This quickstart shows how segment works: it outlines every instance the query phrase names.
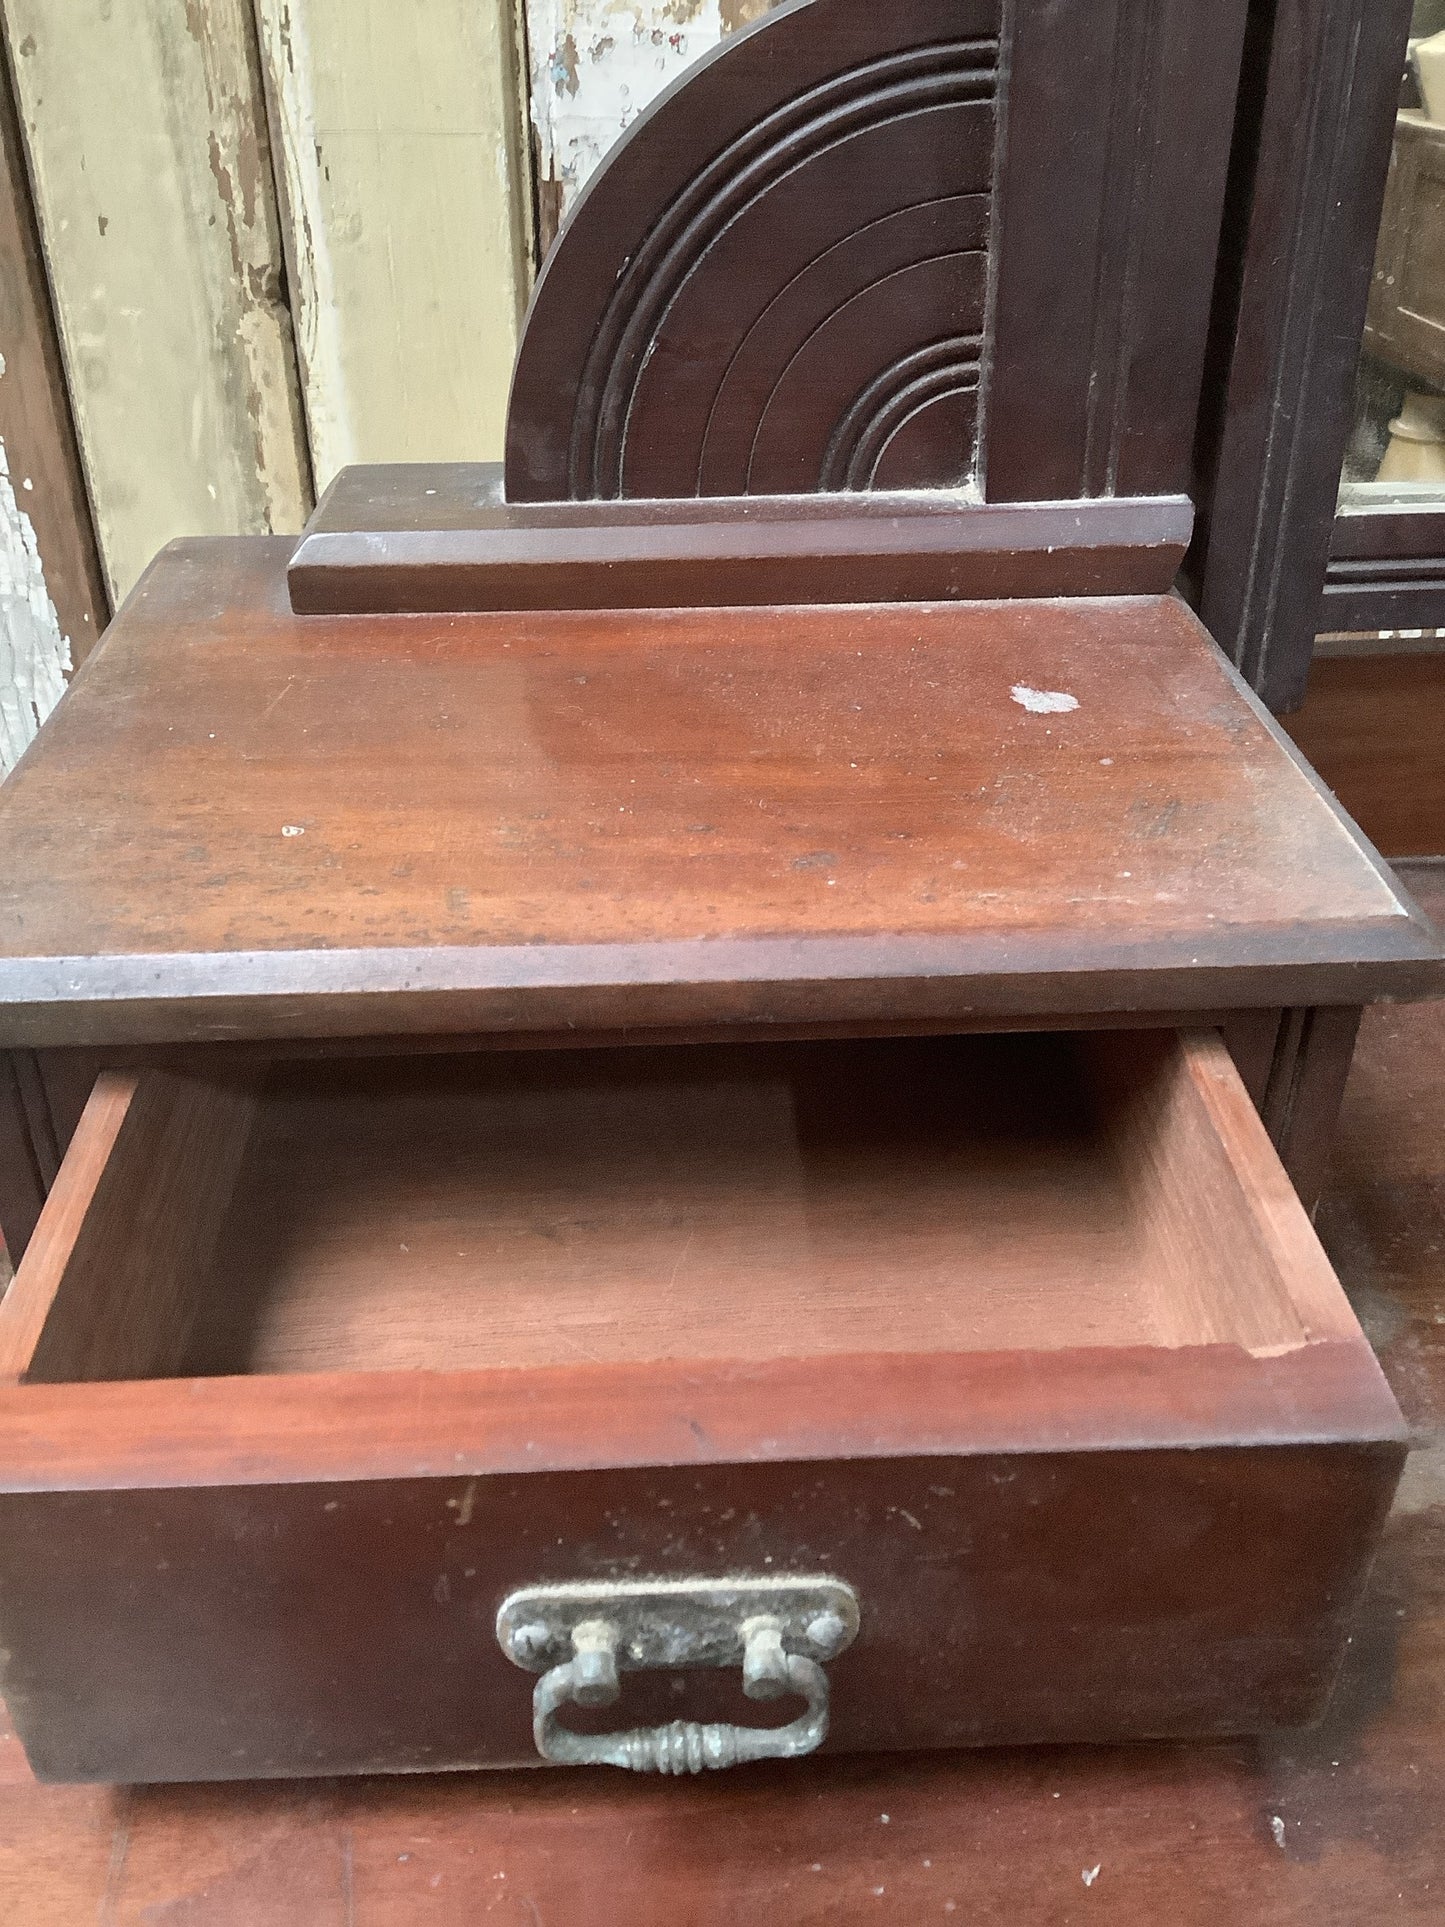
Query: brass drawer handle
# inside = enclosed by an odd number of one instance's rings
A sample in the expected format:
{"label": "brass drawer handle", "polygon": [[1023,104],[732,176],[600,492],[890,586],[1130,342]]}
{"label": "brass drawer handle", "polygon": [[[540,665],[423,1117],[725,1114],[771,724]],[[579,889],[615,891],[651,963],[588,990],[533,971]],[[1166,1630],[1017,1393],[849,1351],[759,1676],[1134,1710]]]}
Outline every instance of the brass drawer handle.
{"label": "brass drawer handle", "polygon": [[[827,1577],[634,1582],[530,1588],[510,1596],[498,1614],[498,1640],[514,1663],[542,1674],[533,1692],[533,1732],[539,1755],[553,1763],[582,1765],[609,1764],[635,1771],[681,1774],[765,1759],[801,1757],[818,1748],[828,1732],[830,1691],[823,1663],[849,1646],[859,1626],[856,1596],[845,1583]],[[605,1706],[618,1701],[623,1670],[725,1666],[740,1664],[746,1696],[765,1701],[794,1693],[806,1699],[806,1710],[785,1726],[770,1728],[687,1721],[596,1735],[577,1734],[561,1722],[566,1705]]]}

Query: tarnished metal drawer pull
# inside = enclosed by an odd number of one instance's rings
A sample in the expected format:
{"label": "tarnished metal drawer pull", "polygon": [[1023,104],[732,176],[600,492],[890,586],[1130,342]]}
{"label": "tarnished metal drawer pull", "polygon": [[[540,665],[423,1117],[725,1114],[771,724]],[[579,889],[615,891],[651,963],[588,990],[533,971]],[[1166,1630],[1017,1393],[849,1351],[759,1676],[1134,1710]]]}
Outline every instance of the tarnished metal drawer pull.
{"label": "tarnished metal drawer pull", "polygon": [[[697,1772],[762,1759],[800,1757],[819,1747],[829,1728],[829,1683],[822,1665],[850,1645],[858,1629],[858,1602],[849,1585],[828,1577],[582,1583],[530,1588],[511,1594],[499,1611],[496,1636],[515,1664],[541,1674],[533,1693],[533,1732],[538,1751],[546,1760],[568,1764],[610,1764],[636,1771]],[[744,1694],[757,1701],[799,1694],[807,1709],[789,1724],[774,1729],[687,1721],[598,1735],[579,1735],[560,1723],[565,1705],[606,1706],[620,1698],[620,1671],[732,1666],[742,1667]]]}

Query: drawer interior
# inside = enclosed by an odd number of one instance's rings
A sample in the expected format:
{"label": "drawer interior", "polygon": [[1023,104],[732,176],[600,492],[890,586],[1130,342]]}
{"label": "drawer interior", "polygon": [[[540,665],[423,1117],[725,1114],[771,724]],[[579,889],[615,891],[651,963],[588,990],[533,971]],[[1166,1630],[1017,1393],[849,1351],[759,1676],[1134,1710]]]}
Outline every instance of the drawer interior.
{"label": "drawer interior", "polygon": [[410,1368],[575,1366],[604,1361],[1230,1344],[1269,1354],[1351,1326],[1345,1302],[1217,1037],[1145,1032],[505,1052],[281,1063],[251,1080],[110,1072],[98,1086],[0,1320],[0,1372],[44,1382]]}

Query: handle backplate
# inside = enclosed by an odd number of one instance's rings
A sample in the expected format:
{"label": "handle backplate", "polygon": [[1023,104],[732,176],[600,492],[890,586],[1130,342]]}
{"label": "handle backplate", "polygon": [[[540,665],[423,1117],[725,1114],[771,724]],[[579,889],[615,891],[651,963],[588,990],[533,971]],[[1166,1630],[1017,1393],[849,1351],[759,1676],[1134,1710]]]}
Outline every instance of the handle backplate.
{"label": "handle backplate", "polygon": [[[504,1601],[496,1621],[499,1644],[516,1665],[542,1674],[533,1693],[534,1737],[542,1757],[567,1764],[611,1764],[639,1771],[692,1772],[766,1758],[795,1757],[813,1751],[827,1734],[830,1686],[822,1665],[850,1645],[860,1624],[857,1598],[847,1583],[830,1577],[765,1576],[716,1579],[584,1582],[523,1588]],[[807,1701],[804,1713],[784,1727],[686,1723],[593,1735],[578,1734],[561,1723],[565,1705],[603,1706],[620,1697],[619,1671],[734,1666],[742,1667],[744,1694],[757,1701],[795,1694]]]}

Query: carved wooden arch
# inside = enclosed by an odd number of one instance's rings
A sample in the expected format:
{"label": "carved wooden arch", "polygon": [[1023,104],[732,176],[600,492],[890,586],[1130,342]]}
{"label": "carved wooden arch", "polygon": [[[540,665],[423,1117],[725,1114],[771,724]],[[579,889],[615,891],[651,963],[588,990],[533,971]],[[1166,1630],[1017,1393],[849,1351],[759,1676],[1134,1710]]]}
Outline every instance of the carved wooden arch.
{"label": "carved wooden arch", "polygon": [[511,502],[946,487],[977,481],[990,500],[1009,501],[1187,490],[1247,0],[793,0],[707,55],[633,124],[579,198],[538,283],[519,352],[509,412],[504,486]]}
{"label": "carved wooden arch", "polygon": [[589,185],[559,237],[533,302],[516,371],[509,420],[506,487],[512,499],[767,493],[962,482],[973,466],[985,307],[997,83],[999,0],[897,0],[888,8],[853,0],[796,0],[712,52],[633,126]]}

